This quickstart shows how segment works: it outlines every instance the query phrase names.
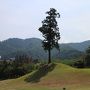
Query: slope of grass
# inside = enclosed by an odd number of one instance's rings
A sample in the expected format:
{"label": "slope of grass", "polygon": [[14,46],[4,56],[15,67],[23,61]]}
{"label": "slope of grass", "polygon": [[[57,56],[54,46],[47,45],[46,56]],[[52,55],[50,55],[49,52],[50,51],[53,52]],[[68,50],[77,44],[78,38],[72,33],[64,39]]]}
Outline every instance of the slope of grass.
{"label": "slope of grass", "polygon": [[[53,68],[49,68],[44,70],[43,68],[26,75],[21,77],[17,79],[8,80],[2,81],[0,81],[0,90],[62,90],[63,87],[68,88],[65,90],[90,90],[90,69],[79,69],[73,68],[69,66],[62,64],[57,63]],[[37,82],[34,80],[37,80],[38,77],[38,82]],[[31,77],[34,78],[34,79],[31,79]],[[33,82],[32,81],[34,81],[36,82],[31,83]],[[27,79],[30,81],[25,80]],[[36,76],[39,75],[39,77]]]}

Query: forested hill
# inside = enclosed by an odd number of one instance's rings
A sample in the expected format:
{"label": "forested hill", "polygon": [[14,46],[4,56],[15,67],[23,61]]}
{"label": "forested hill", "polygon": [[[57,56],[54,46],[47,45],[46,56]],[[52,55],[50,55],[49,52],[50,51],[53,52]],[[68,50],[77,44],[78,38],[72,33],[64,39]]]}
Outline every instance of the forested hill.
{"label": "forested hill", "polygon": [[84,52],[90,45],[90,40],[85,41],[80,43],[70,43],[66,44],[73,48],[80,51]]}
{"label": "forested hill", "polygon": [[[37,38],[24,39],[13,38],[0,42],[0,56],[4,57],[9,58],[15,57],[16,54],[28,54],[32,56],[34,58],[46,59],[47,57],[47,53],[43,50],[42,45],[42,40]],[[90,41],[84,41],[86,42],[78,43],[74,43],[60,44],[60,52],[55,49],[52,50],[52,58],[67,58],[76,57],[82,54],[90,44]]]}

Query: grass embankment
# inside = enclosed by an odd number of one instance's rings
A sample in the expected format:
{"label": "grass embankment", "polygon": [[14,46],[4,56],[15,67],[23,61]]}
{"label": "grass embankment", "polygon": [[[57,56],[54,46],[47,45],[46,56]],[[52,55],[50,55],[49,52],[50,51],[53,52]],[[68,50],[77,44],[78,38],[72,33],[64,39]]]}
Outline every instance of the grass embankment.
{"label": "grass embankment", "polygon": [[58,64],[53,64],[55,65],[48,67],[50,66],[45,66],[45,68],[42,67],[42,68],[38,70],[24,76],[17,79],[8,80],[2,81],[0,83],[0,90],[62,90],[63,86],[64,88],[65,86],[66,90],[90,90],[90,69],[79,69],[73,68],[67,65],[56,63]]}

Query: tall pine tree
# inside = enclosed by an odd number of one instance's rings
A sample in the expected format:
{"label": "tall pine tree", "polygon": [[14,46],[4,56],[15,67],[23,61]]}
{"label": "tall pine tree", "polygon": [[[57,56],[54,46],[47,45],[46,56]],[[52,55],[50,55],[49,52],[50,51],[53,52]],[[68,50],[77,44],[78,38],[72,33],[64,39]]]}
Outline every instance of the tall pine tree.
{"label": "tall pine tree", "polygon": [[50,11],[47,11],[46,14],[47,14],[46,19],[45,18],[42,22],[42,25],[39,29],[39,30],[42,34],[44,38],[44,40],[42,42],[44,50],[48,51],[48,63],[51,63],[51,51],[54,47],[58,49],[59,51],[59,47],[58,40],[60,39],[60,35],[59,30],[57,23],[56,18],[60,18],[60,14],[58,13],[57,12],[54,8],[50,8]]}

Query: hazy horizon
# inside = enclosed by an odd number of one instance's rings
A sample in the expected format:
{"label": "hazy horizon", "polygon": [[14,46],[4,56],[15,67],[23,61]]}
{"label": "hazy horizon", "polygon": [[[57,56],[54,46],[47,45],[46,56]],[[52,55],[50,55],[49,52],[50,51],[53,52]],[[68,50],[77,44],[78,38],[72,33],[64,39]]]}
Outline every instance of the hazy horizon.
{"label": "hazy horizon", "polygon": [[[23,40],[30,39],[35,39],[33,38],[38,39],[44,40],[43,39],[35,37],[27,38],[17,38],[13,37],[15,38],[11,37],[13,38],[8,38],[4,40],[0,40],[0,42],[2,42],[6,40],[13,39],[19,39]],[[59,40],[60,45],[61,44],[74,43],[81,43],[86,41],[90,41],[90,40],[79,41],[75,42],[62,42]]]}
{"label": "hazy horizon", "polygon": [[69,0],[44,0],[46,1],[38,0],[39,1],[33,0],[34,1],[26,0],[0,0],[0,41],[7,40],[5,39],[12,38],[19,38],[23,39],[28,38],[38,38],[42,39],[42,35],[38,30],[38,29],[42,24],[41,22],[45,19],[46,15],[45,12],[49,10],[50,8],[54,8],[61,14],[61,18],[56,21],[58,21],[58,25],[60,29],[61,36],[61,40],[58,42],[65,43],[78,42],[82,42],[88,40],[90,40],[90,30],[89,32],[90,27],[89,22],[90,24],[90,1],[88,0]]}

